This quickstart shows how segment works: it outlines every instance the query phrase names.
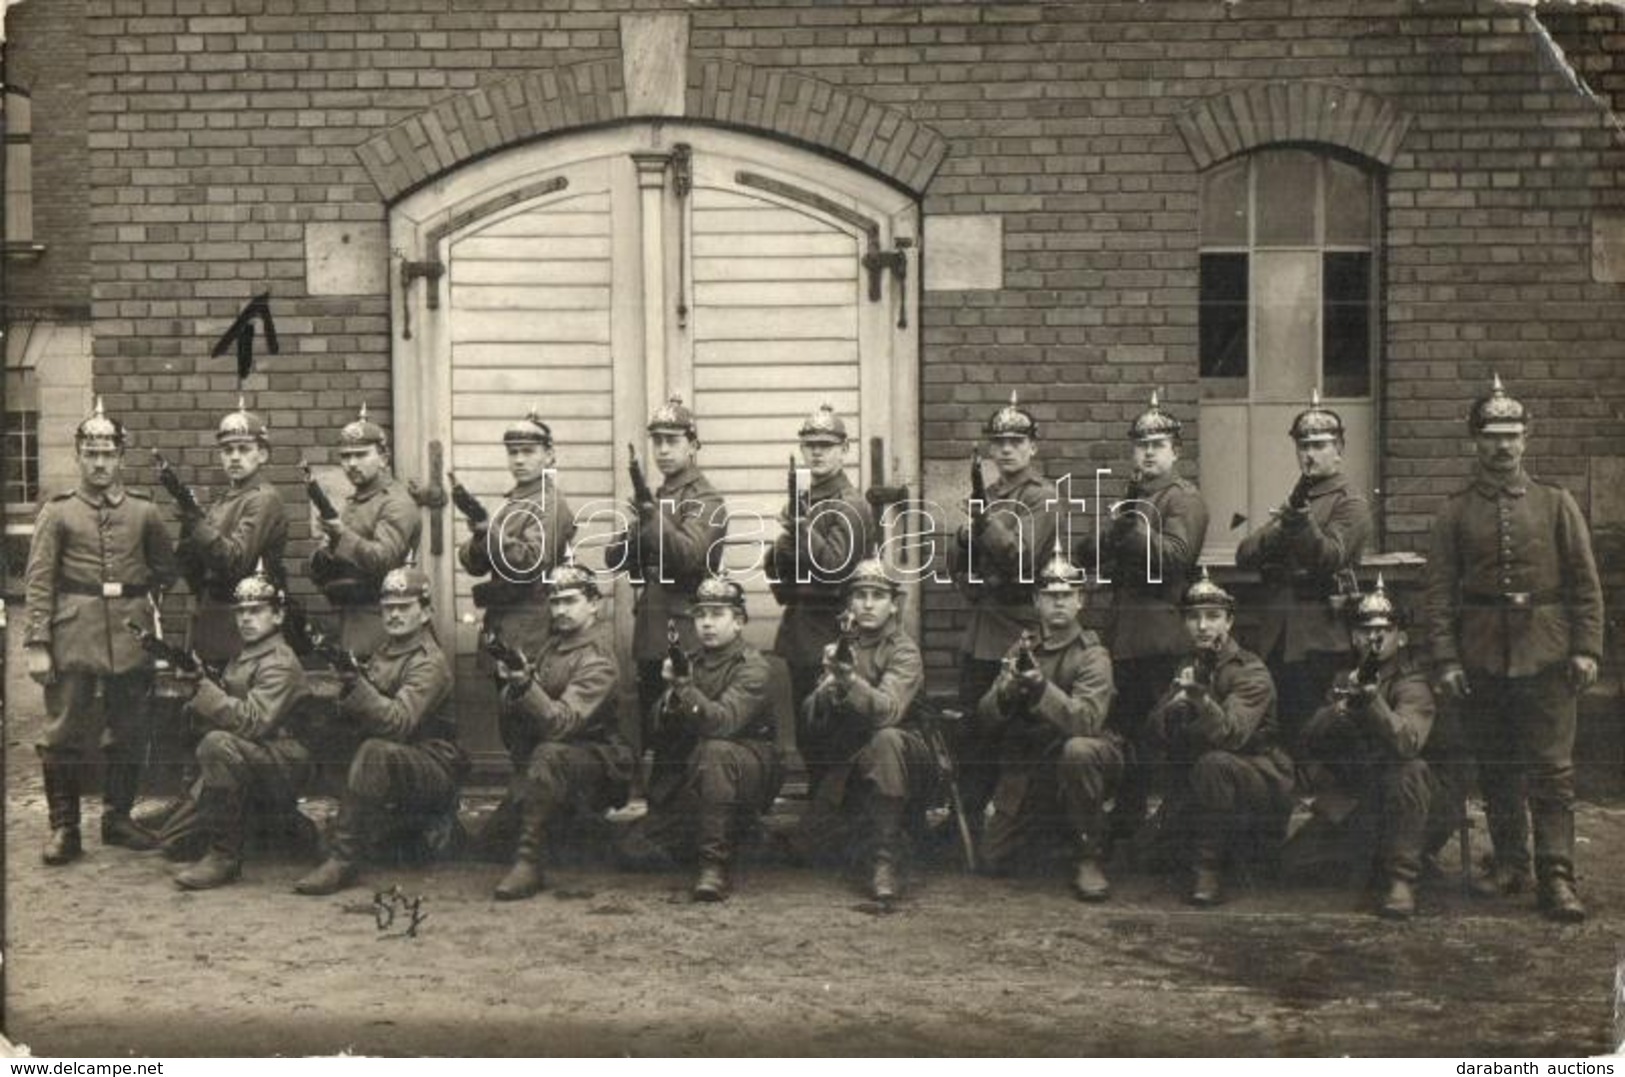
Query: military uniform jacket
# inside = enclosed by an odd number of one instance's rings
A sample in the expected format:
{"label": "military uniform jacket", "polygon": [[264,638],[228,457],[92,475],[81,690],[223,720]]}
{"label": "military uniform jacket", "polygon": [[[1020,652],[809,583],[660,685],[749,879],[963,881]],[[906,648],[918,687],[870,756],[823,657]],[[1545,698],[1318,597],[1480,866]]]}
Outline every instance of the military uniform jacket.
{"label": "military uniform jacket", "polygon": [[679,618],[685,647],[695,647],[688,603],[696,586],[721,564],[722,542],[728,530],[724,500],[697,467],[688,467],[667,479],[654,494],[658,510],[649,517],[641,518],[625,540],[606,547],[606,566],[635,567],[644,582],[639,591],[635,618],[633,650],[635,661],[658,661],[666,655],[666,623],[669,618]]}
{"label": "military uniform jacket", "polygon": [[147,657],[124,623],[132,619],[151,631],[153,623],[149,592],[167,590],[176,580],[175,552],[158,510],[146,496],[115,485],[99,494],[84,487],[52,498],[39,511],[25,575],[26,613],[25,643],[48,645],[58,672],[78,671],[101,675],[128,673],[148,665]]}
{"label": "military uniform jacket", "polygon": [[1199,704],[1170,687],[1149,715],[1150,728],[1164,744],[1182,721],[1182,738],[1193,759],[1209,749],[1269,758],[1278,777],[1289,787],[1291,783],[1291,760],[1278,745],[1275,687],[1271,676],[1263,661],[1228,638],[1216,657],[1210,690]]}
{"label": "military uniform jacket", "polygon": [[893,619],[884,630],[872,636],[860,635],[852,642],[854,678],[843,694],[832,679],[826,678],[803,703],[809,729],[860,749],[877,730],[900,726],[912,728],[912,705],[924,686],[924,663],[918,647]]}
{"label": "military uniform jacket", "polygon": [[261,557],[271,578],[280,580],[288,527],[284,505],[275,485],[257,475],[245,485],[226,487],[199,518],[183,522],[183,533],[176,552],[184,575],[196,589],[198,599],[217,603],[231,603],[236,583],[254,572]]}
{"label": "military uniform jacket", "polygon": [[1055,487],[1030,468],[1010,477],[1001,475],[987,486],[987,506],[980,531],[967,525],[956,546],[952,576],[973,607],[959,650],[977,661],[999,660],[1011,640],[1024,629],[1038,630],[1038,619],[1031,602],[1031,589],[1042,561],[1052,550],[1056,525]]}
{"label": "military uniform jacket", "polygon": [[1358,670],[1340,672],[1327,699],[1303,728],[1300,758],[1304,761],[1325,761],[1332,764],[1402,762],[1421,757],[1434,729],[1437,707],[1426,669],[1409,653],[1401,652],[1378,669],[1377,692],[1367,705],[1341,712],[1334,693],[1349,686]]}
{"label": "military uniform jacket", "polygon": [[[1110,654],[1095,634],[1073,623],[1065,632],[1043,636],[1032,650],[1045,679],[1042,694],[1032,701],[1018,700],[1011,691],[1014,676],[1007,667],[979,702],[975,718],[979,733],[989,737],[998,736],[999,759],[1036,762],[1058,751],[1068,738],[1117,736],[1107,731],[1107,720],[1115,693]],[[1020,644],[1012,645],[1006,657],[1014,660]]]}
{"label": "military uniform jacket", "polygon": [[[1138,498],[1150,503],[1157,511],[1147,514],[1152,526],[1112,527],[1104,537],[1099,564],[1111,566],[1115,611],[1110,653],[1119,660],[1183,654],[1189,646],[1178,605],[1183,592],[1195,575],[1207,528],[1209,510],[1195,485],[1171,473],[1141,488]],[[1153,576],[1160,570],[1160,581],[1152,582],[1146,571],[1148,545]]]}
{"label": "military uniform jacket", "polygon": [[366,489],[353,492],[339,512],[343,530],[330,548],[319,548],[312,557],[311,574],[333,604],[351,606],[375,604],[384,575],[405,563],[408,552],[417,549],[421,528],[421,515],[405,484],[385,473]]}
{"label": "military uniform jacket", "polygon": [[204,679],[186,708],[202,723],[261,744],[291,735],[284,726],[310,691],[307,677],[294,653],[278,632],[247,646],[226,665],[220,684]]}
{"label": "military uniform jacket", "polygon": [[562,560],[564,549],[577,530],[570,507],[556,483],[545,476],[510,489],[503,505],[492,514],[486,534],[469,537],[457,553],[462,567],[473,577],[493,576],[492,582],[475,587],[475,603],[483,608],[498,608],[545,602],[547,590],[544,580],[547,573]]}
{"label": "military uniform jacket", "polygon": [[1471,484],[1448,500],[1436,518],[1427,568],[1426,609],[1433,662],[1506,677],[1528,677],[1573,655],[1601,656],[1603,615],[1601,590],[1587,526],[1573,497],[1562,487],[1532,479],[1521,469],[1505,483],[1481,469]]}
{"label": "military uniform jacket", "polygon": [[437,740],[449,742],[455,740],[455,725],[448,708],[452,685],[450,666],[442,650],[425,629],[409,640],[389,639],[370,656],[354,686],[341,700],[339,713],[351,719],[367,736],[408,744]]}
{"label": "military uniform jacket", "polygon": [[788,505],[780,521],[783,528],[770,553],[774,593],[785,608],[773,650],[792,664],[815,665],[821,663],[823,647],[839,635],[838,616],[844,605],[843,583],[859,560],[871,548],[874,529],[870,509],[843,471],[811,485],[806,528],[798,530],[790,518],[794,507]]}
{"label": "military uniform jacket", "polygon": [[716,650],[701,650],[692,655],[692,676],[686,685],[670,688],[656,705],[663,719],[655,725],[661,732],[697,738],[773,742],[776,736],[776,723],[769,691],[770,671],[766,658],[738,637],[732,643]]}
{"label": "military uniform jacket", "polygon": [[1246,537],[1239,546],[1236,557],[1238,567],[1258,571],[1265,584],[1257,649],[1269,656],[1284,636],[1284,661],[1297,662],[1308,652],[1344,652],[1347,648],[1347,629],[1328,601],[1338,590],[1336,575],[1356,566],[1373,529],[1369,502],[1351,491],[1346,474],[1319,479],[1309,490],[1309,506],[1303,510],[1285,509],[1280,516]]}
{"label": "military uniform jacket", "polygon": [[503,694],[504,718],[523,727],[529,741],[607,742],[614,737],[617,719],[616,704],[618,673],[607,628],[595,624],[568,636],[553,634],[538,655],[531,657],[532,679],[518,694],[506,687]]}

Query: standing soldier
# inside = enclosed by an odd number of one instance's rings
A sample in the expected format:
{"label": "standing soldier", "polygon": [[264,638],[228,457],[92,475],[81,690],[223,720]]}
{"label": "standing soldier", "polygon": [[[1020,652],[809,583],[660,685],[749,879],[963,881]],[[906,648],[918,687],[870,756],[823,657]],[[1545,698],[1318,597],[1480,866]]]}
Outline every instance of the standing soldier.
{"label": "standing soldier", "polygon": [[[780,519],[782,530],[771,551],[770,562],[774,592],[784,609],[773,651],[785,659],[790,671],[793,701],[799,717],[802,703],[824,674],[824,649],[840,635],[839,617],[843,604],[843,586],[859,559],[872,547],[872,518],[868,506],[842,468],[849,438],[844,423],[826,403],[804,421],[798,432],[800,451],[812,479],[810,489],[797,491],[797,499],[788,504]],[[807,759],[809,770],[816,770],[822,763]]]}
{"label": "standing soldier", "polygon": [[1299,740],[1299,773],[1314,796],[1314,818],[1287,844],[1288,861],[1296,846],[1318,844],[1307,839],[1312,832],[1338,838],[1358,858],[1375,868],[1381,890],[1376,912],[1385,918],[1409,919],[1415,912],[1414,884],[1419,876],[1430,833],[1450,829],[1432,820],[1453,814],[1455,801],[1442,768],[1435,771],[1428,760],[1440,760],[1435,740],[1436,703],[1424,664],[1409,652],[1401,619],[1379,576],[1374,591],[1357,602],[1351,631],[1356,666],[1339,674],[1326,699],[1305,726]]}
{"label": "standing soldier", "polygon": [[548,598],[552,631],[537,651],[523,655],[517,668],[499,663],[498,674],[504,679],[499,730],[515,770],[506,813],[519,816],[518,842],[511,869],[495,887],[497,900],[523,900],[542,890],[548,825],[578,809],[599,812],[626,804],[635,767],[632,751],[618,734],[616,723],[617,672],[613,643],[599,617],[601,592],[593,572],[570,562],[553,571]]}
{"label": "standing soldier", "polygon": [[667,656],[660,671],[667,687],[657,701],[650,724],[656,757],[673,763],[655,768],[650,777],[648,815],[635,826],[622,850],[635,862],[648,863],[646,850],[651,843],[669,856],[683,858],[697,850],[700,867],[692,893],[696,901],[725,901],[731,886],[730,874],[737,838],[771,803],[781,781],[775,745],[777,722],[768,660],[741,637],[747,618],[744,587],[726,576],[712,576],[699,585],[693,598],[693,622],[700,649]]}
{"label": "standing soldier", "polygon": [[1265,657],[1277,685],[1279,710],[1285,734],[1289,739],[1319,705],[1346,655],[1347,628],[1342,615],[1343,596],[1358,590],[1352,575],[1373,529],[1369,502],[1351,489],[1344,471],[1344,428],[1338,413],[1322,407],[1317,389],[1308,408],[1295,418],[1288,432],[1295,443],[1300,475],[1285,504],[1273,513],[1271,521],[1242,540],[1235,559],[1239,568],[1257,570],[1265,584],[1256,652]]}
{"label": "standing soldier", "polygon": [[[551,432],[534,408],[523,418],[508,427],[503,436],[509,470],[516,484],[507,494],[505,503],[489,518],[476,514],[470,518],[471,536],[457,552],[461,565],[471,576],[492,578],[473,587],[473,601],[484,613],[484,630],[515,649],[532,654],[541,650],[548,637],[547,575],[559,562],[575,530],[573,518],[556,480],[554,447]],[[454,486],[454,494],[461,508],[466,492]]]}
{"label": "standing soldier", "polygon": [[1211,906],[1222,902],[1222,870],[1228,858],[1247,848],[1271,848],[1283,838],[1292,805],[1293,770],[1290,757],[1278,744],[1274,686],[1266,665],[1232,639],[1235,600],[1204,573],[1183,595],[1184,626],[1195,650],[1148,718],[1149,740],[1167,762],[1170,779],[1162,814],[1163,836],[1192,856],[1195,880],[1188,898],[1194,905]]}
{"label": "standing soldier", "polygon": [[1462,702],[1465,730],[1476,754],[1494,858],[1484,886],[1488,892],[1512,894],[1528,888],[1530,880],[1525,794],[1532,823],[1540,907],[1552,920],[1581,921],[1586,912],[1575,890],[1574,775],[1572,757],[1576,723],[1576,696],[1596,682],[1602,643],[1603,603],[1586,522],[1572,496],[1561,487],[1531,478],[1522,467],[1529,415],[1495,377],[1492,393],[1474,403],[1468,425],[1476,443],[1477,465],[1472,483],[1447,501],[1436,519],[1428,565],[1427,608],[1432,655],[1442,690]]}
{"label": "standing soldier", "polygon": [[1177,475],[1182,423],[1162,408],[1154,391],[1148,408],[1130,424],[1133,466],[1125,499],[1115,507],[1114,522],[1104,537],[1098,564],[1110,574],[1115,598],[1110,650],[1114,661],[1114,682],[1118,693],[1111,724],[1121,733],[1134,760],[1127,765],[1112,813],[1111,825],[1114,838],[1130,839],[1144,822],[1152,772],[1148,763],[1147,718],[1189,647],[1179,607],[1181,599],[1195,575],[1207,528],[1208,510],[1196,486]]}
{"label": "standing soldier", "polygon": [[456,742],[455,721],[449,707],[452,683],[449,662],[427,627],[432,610],[428,577],[412,566],[390,571],[382,582],[379,603],[385,640],[362,668],[345,676],[338,707],[339,720],[358,730],[363,739],[352,757],[326,861],[294,884],[298,894],[329,895],[354,883],[366,847],[383,836],[407,830],[444,833],[455,823],[459,782],[467,770],[467,757]]}
{"label": "standing soldier", "polygon": [[420,509],[405,485],[388,472],[389,456],[385,431],[369,419],[363,403],[357,419],[341,428],[338,446],[340,465],[354,489],[336,518],[318,517],[325,542],[310,557],[309,575],[340,614],[342,646],[359,654],[370,654],[384,638],[378,606],[380,584],[390,571],[401,566],[417,548],[421,527]]}
{"label": "standing soldier", "polygon": [[[1056,489],[1034,467],[1039,428],[1033,415],[1021,407],[1014,391],[1008,405],[992,413],[984,428],[998,477],[986,487],[984,504],[975,505],[975,487],[981,484],[980,464],[974,454],[970,520],[958,533],[952,573],[955,581],[972,606],[960,647],[960,704],[965,714],[974,714],[981,700],[1000,673],[1009,642],[1023,631],[1038,631],[1039,622],[1030,597],[1040,557],[1051,548],[1057,524],[1052,512]],[[993,745],[979,739],[972,728],[964,736],[959,746],[962,797],[969,818],[980,820],[999,773]]]}
{"label": "standing soldier", "polygon": [[285,596],[267,576],[256,574],[243,579],[234,590],[234,616],[243,647],[227,666],[219,682],[201,679],[186,709],[197,724],[207,728],[195,752],[201,774],[197,796],[197,813],[210,844],[202,859],[174,876],[177,886],[191,890],[213,889],[231,883],[240,876],[246,819],[251,807],[275,814],[297,812],[296,798],[312,776],[313,767],[308,749],[289,730],[290,719],[310,693],[305,673],[281,633]]}
{"label": "standing soldier", "polygon": [[847,583],[850,636],[823,648],[823,676],[802,706],[808,755],[827,761],[812,787],[796,845],[806,851],[851,847],[845,838],[856,835],[870,852],[871,894],[878,901],[892,901],[900,892],[898,867],[905,842],[905,821],[910,810],[922,806],[934,769],[934,759],[918,727],[913,707],[924,686],[923,663],[918,647],[899,625],[898,587],[879,558],[860,561]]}
{"label": "standing soldier", "polygon": [[[727,525],[724,501],[696,464],[700,446],[694,414],[675,395],[651,415],[647,428],[655,464],[664,480],[646,501],[634,492],[633,526],[605,549],[609,569],[633,572],[633,582],[640,584],[634,623],[633,656],[637,664],[640,713],[647,719],[665,689],[661,669],[667,650],[667,625],[674,622],[682,647],[691,651],[696,643],[689,602],[698,586],[720,566]],[[648,747],[649,730],[645,727],[642,747]]]}
{"label": "standing soldier", "polygon": [[1121,737],[1106,727],[1114,692],[1110,654],[1093,632],[1081,628],[1083,574],[1058,550],[1041,572],[1032,598],[1040,617],[1040,634],[1023,634],[1007,653],[1002,672],[980,702],[975,718],[987,741],[996,744],[1002,764],[993,799],[995,809],[980,851],[995,873],[1007,869],[1023,845],[1043,830],[1064,830],[1076,856],[1073,891],[1081,901],[1100,901],[1109,896],[1109,884],[1101,867],[1106,839],[1104,806],[1120,779],[1124,762]]}
{"label": "standing soldier", "polygon": [[93,415],[77,426],[75,441],[80,480],[76,490],[53,497],[38,514],[25,577],[27,620],[24,655],[29,676],[44,688],[46,723],[37,747],[42,763],[51,834],[42,853],[46,864],[62,865],[80,856],[80,782],[105,717],[103,843],[141,849],[152,847],[153,837],[129,819],[151,733],[146,697],[152,680],[149,662],[125,623],[132,620],[151,631],[159,594],[177,578],[173,548],[156,507],[143,495],[125,489],[119,481],[127,435],[121,423],[107,417],[98,398]]}

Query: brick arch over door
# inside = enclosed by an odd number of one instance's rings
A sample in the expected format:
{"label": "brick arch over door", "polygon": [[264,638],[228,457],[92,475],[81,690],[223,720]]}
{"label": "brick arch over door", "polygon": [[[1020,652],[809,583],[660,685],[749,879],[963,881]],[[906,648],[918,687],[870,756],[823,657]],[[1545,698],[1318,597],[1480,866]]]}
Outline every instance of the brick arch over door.
{"label": "brick arch over door", "polygon": [[[358,157],[388,203],[459,166],[511,146],[571,131],[640,118],[629,114],[620,60],[612,58],[543,69],[449,98],[377,134],[357,148]],[[748,129],[822,151],[878,176],[916,196],[921,195],[947,154],[947,139],[898,110],[809,76],[757,69],[734,61],[706,60],[689,65],[683,120]]]}
{"label": "brick arch over door", "polygon": [[1271,143],[1319,143],[1349,150],[1390,168],[1413,118],[1382,97],[1338,85],[1300,81],[1273,81],[1260,83],[1200,101],[1177,117],[1175,124],[1199,170]]}

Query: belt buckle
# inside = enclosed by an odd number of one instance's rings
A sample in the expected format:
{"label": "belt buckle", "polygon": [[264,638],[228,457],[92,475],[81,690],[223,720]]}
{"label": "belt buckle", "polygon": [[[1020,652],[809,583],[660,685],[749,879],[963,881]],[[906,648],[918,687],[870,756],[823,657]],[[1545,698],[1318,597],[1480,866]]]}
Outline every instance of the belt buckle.
{"label": "belt buckle", "polygon": [[1509,592],[1504,595],[1504,599],[1509,606],[1516,609],[1522,609],[1530,607],[1532,596],[1530,592]]}
{"label": "belt buckle", "polygon": [[105,581],[101,583],[101,594],[103,598],[118,598],[123,597],[123,584],[118,582],[107,582]]}

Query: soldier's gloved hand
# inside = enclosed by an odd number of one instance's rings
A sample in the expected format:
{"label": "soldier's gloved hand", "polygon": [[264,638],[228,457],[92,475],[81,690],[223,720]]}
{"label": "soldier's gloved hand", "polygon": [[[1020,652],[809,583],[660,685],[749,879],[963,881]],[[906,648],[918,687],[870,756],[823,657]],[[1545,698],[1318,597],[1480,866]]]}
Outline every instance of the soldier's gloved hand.
{"label": "soldier's gloved hand", "polygon": [[1589,655],[1576,654],[1571,656],[1569,660],[1569,675],[1576,692],[1584,692],[1597,682],[1598,676],[1598,664],[1596,659]]}
{"label": "soldier's gloved hand", "polygon": [[1453,666],[1446,669],[1439,677],[1439,686],[1444,693],[1455,699],[1463,699],[1469,695],[1471,690],[1464,670],[1458,666]]}
{"label": "soldier's gloved hand", "polygon": [[504,690],[512,696],[516,696],[524,691],[530,684],[533,677],[533,669],[528,661],[522,655],[518,667],[510,666],[502,662],[495,662],[496,676],[504,682]]}
{"label": "soldier's gloved hand", "polygon": [[54,663],[50,649],[46,645],[29,645],[25,650],[26,669],[30,678],[40,685],[45,686],[53,684],[56,680]]}
{"label": "soldier's gloved hand", "polygon": [[850,686],[855,676],[855,667],[850,663],[841,662],[836,659],[837,644],[831,643],[824,646],[822,664],[825,675],[830,677],[836,687],[843,691]]}

